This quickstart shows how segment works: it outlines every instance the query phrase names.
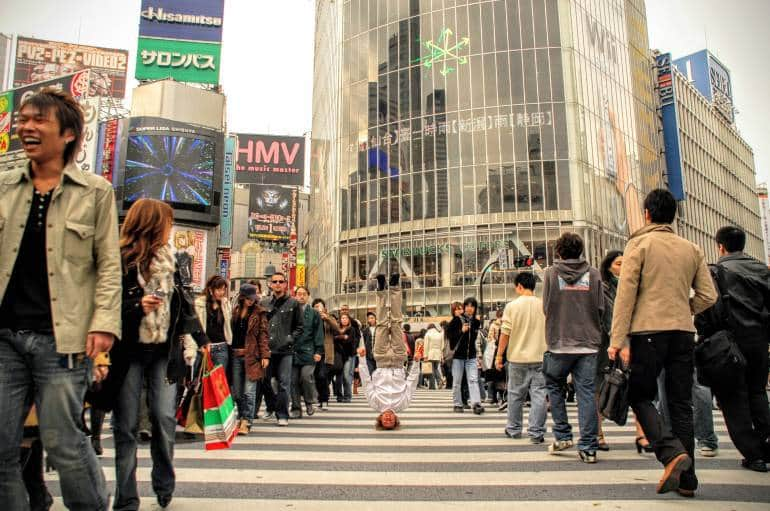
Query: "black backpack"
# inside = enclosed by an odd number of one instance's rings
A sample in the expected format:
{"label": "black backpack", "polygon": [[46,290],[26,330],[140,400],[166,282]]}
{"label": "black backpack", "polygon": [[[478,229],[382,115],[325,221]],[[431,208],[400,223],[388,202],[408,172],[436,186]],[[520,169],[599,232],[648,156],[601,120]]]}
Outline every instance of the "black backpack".
{"label": "black backpack", "polygon": [[717,303],[707,313],[715,324],[711,334],[698,340],[695,347],[695,363],[698,381],[702,386],[728,388],[735,379],[735,374],[744,370],[747,364],[746,360],[736,343],[731,326],[731,319],[729,311],[730,296],[725,287],[724,274],[727,270],[717,264],[708,266],[718,293]]}

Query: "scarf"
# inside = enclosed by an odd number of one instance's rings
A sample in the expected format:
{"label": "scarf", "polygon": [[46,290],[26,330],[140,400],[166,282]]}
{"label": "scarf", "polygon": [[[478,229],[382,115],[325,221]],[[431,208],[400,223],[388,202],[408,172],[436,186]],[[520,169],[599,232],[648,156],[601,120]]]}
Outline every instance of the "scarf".
{"label": "scarf", "polygon": [[163,299],[159,307],[155,310],[145,315],[141,321],[139,329],[139,342],[146,344],[160,344],[166,342],[170,320],[170,304],[174,289],[174,274],[176,266],[174,257],[170,247],[166,245],[160,248],[153,258],[150,264],[150,278],[147,282],[139,271],[138,280],[140,285],[144,290],[145,295],[158,291],[162,293]]}

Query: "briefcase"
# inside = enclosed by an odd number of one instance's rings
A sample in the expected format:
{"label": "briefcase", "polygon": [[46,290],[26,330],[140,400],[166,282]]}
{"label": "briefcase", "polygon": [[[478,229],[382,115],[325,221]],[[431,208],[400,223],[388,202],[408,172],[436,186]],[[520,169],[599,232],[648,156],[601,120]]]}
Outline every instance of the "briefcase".
{"label": "briefcase", "polygon": [[604,370],[600,386],[597,406],[600,414],[604,417],[611,420],[621,426],[626,425],[630,403],[629,402],[629,371],[622,368],[622,362],[618,354],[615,360]]}

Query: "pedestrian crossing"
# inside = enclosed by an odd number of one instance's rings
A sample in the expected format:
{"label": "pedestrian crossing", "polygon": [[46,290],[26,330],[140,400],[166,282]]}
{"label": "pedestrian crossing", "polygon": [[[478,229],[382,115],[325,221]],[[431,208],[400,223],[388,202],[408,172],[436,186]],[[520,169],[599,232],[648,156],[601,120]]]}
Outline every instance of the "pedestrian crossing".
{"label": "pedestrian crossing", "polygon": [[[770,475],[746,471],[739,466],[741,457],[728,438],[721,414],[715,413],[715,428],[721,444],[718,458],[695,457],[700,486],[695,500],[672,494],[657,496],[654,489],[662,470],[652,454],[636,454],[633,423],[622,428],[605,421],[603,430],[612,450],[598,453],[597,465],[581,464],[575,448],[550,456],[545,444],[533,445],[526,439],[510,439],[503,434],[507,415],[490,406],[483,416],[453,413],[450,390],[419,390],[410,408],[401,414],[401,430],[380,432],[374,429],[375,414],[360,394],[347,404],[332,403],[329,411],[291,422],[287,429],[257,420],[249,437],[239,437],[229,450],[205,452],[201,439],[187,440],[179,434],[175,451],[176,490],[170,510],[214,511],[239,509],[349,511],[379,510],[400,511],[528,509],[533,511],[559,509],[613,509],[649,511],[650,505],[657,509],[740,510],[766,510],[770,505]],[[148,444],[140,446],[137,475],[143,510],[158,509],[150,482],[151,462]],[[114,483],[114,453],[109,429],[103,440],[104,454],[101,459],[110,488]],[[568,408],[571,424],[577,429],[577,411],[573,403]],[[49,474],[50,491],[58,496],[57,476]],[[59,497],[53,509],[64,509]]]}

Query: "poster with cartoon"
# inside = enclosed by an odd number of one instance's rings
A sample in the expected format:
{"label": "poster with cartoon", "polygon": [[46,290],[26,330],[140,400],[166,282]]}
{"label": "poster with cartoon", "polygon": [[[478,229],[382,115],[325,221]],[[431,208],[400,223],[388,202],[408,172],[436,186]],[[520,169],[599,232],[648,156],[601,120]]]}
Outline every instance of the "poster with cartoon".
{"label": "poster with cartoon", "polygon": [[173,224],[171,234],[171,243],[175,250],[178,269],[184,286],[188,287],[197,292],[202,291],[205,286],[206,274],[207,230]]}

